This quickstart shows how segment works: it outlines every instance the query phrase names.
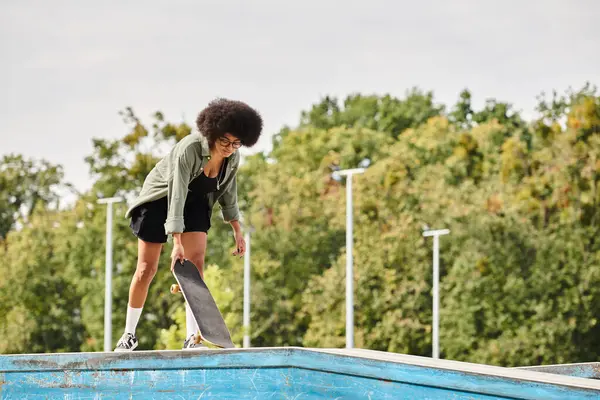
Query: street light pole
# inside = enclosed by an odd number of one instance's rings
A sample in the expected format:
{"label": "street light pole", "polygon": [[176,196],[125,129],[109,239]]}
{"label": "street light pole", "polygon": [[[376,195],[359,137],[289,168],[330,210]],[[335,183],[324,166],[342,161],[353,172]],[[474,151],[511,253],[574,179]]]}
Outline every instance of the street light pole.
{"label": "street light pole", "polygon": [[335,175],[347,177],[346,190],[346,278],[346,348],[354,348],[354,316],[353,293],[353,210],[352,181],[353,175],[364,173],[365,168],[350,169],[335,171]]}
{"label": "street light pole", "polygon": [[104,351],[107,352],[111,351],[112,345],[112,263],[112,241],[113,209],[112,207],[113,203],[121,202],[123,199],[119,197],[113,197],[109,198],[104,198],[97,201],[100,204],[107,204],[106,231],[106,242],[105,265],[105,300],[104,323]]}
{"label": "street light pole", "polygon": [[433,316],[432,343],[433,349],[432,353],[434,359],[439,359],[439,236],[448,234],[451,232],[447,229],[442,229],[440,230],[426,230],[422,233],[424,237],[428,237],[433,236]]}
{"label": "street light pole", "polygon": [[243,348],[250,348],[250,257],[251,245],[250,230],[247,230],[245,234],[246,249],[244,261],[244,291],[243,314],[243,328],[244,332],[243,341]]}

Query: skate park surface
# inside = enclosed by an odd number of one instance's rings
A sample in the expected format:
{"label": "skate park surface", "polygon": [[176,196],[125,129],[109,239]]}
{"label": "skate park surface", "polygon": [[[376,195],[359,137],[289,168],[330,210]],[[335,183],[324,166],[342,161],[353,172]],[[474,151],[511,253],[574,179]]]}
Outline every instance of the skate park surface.
{"label": "skate park surface", "polygon": [[0,355],[0,399],[263,399],[553,399],[600,399],[599,363],[556,366],[508,368],[361,349],[322,349],[291,347],[274,348],[179,350],[154,351],[34,354]]}

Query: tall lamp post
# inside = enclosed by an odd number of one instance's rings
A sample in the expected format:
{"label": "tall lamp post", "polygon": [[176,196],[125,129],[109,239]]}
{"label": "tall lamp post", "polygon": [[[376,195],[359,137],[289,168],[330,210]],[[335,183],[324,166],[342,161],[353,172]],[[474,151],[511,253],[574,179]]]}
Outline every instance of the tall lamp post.
{"label": "tall lamp post", "polygon": [[251,237],[250,233],[254,230],[249,226],[245,233],[246,250],[244,260],[244,285],[243,308],[243,328],[244,332],[243,341],[243,348],[250,348],[250,265]]}
{"label": "tall lamp post", "polygon": [[112,197],[108,198],[103,198],[96,201],[100,204],[107,204],[106,231],[106,242],[105,265],[105,300],[104,323],[104,351],[107,352],[111,351],[112,345],[112,263],[112,237],[113,215],[113,203],[121,202],[123,199],[119,197]]}
{"label": "tall lamp post", "polygon": [[451,232],[447,229],[435,230],[430,230],[427,226],[423,233],[423,237],[433,237],[433,313],[432,346],[433,346],[432,355],[434,359],[439,359],[439,236],[448,234]]}
{"label": "tall lamp post", "polygon": [[354,315],[353,292],[353,210],[352,181],[353,175],[364,173],[365,168],[350,169],[334,171],[334,176],[347,176],[346,189],[346,276],[346,348],[354,348]]}

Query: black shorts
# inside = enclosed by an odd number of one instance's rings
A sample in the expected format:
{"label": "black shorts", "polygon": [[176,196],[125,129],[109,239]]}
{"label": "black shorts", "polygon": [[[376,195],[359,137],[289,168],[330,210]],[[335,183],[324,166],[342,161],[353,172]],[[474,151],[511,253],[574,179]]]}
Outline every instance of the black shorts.
{"label": "black shorts", "polygon": [[[167,216],[167,198],[164,197],[157,200],[142,204],[133,210],[132,209],[130,226],[136,237],[147,242],[158,243],[166,243],[168,237],[165,231],[164,226]],[[184,221],[185,227],[184,232],[208,232],[211,226],[211,213],[209,207],[207,198],[203,196],[194,198],[189,196],[184,207]]]}

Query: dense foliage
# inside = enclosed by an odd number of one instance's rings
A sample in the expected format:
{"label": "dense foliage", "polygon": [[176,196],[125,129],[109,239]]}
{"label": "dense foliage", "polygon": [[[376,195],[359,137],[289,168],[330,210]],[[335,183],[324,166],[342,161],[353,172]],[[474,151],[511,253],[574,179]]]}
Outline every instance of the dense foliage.
{"label": "dense foliage", "polygon": [[[272,152],[246,157],[238,179],[245,226],[252,226],[251,342],[255,346],[295,346],[343,347],[345,342],[345,181],[332,178],[333,170],[368,165],[365,174],[354,177],[355,346],[425,356],[431,355],[431,240],[422,236],[423,225],[452,230],[441,239],[440,351],[443,358],[507,366],[600,360],[600,219],[600,98],[589,84],[580,90],[540,97],[536,117],[528,122],[508,104],[489,99],[481,110],[473,110],[469,90],[464,90],[452,107],[436,104],[432,94],[413,89],[405,97],[352,95],[342,101],[328,96],[301,113],[297,127],[283,127],[274,137]],[[0,288],[0,353],[102,350],[103,334],[105,206],[96,204],[97,197],[134,195],[157,159],[190,131],[189,125],[168,123],[159,112],[147,126],[129,108],[122,113],[131,133],[119,140],[94,140],[92,153],[86,158],[94,184],[92,191],[80,195],[75,205],[62,211],[53,206],[63,181],[61,167],[7,154],[0,169]],[[208,245],[206,276],[238,345],[242,343],[243,260],[230,256],[234,242],[229,225],[221,223],[218,207]],[[139,325],[141,349],[179,348],[182,344],[184,315],[181,297],[172,295],[167,246]],[[122,334],[130,280],[136,265],[136,243],[123,216],[126,204],[116,204],[113,342]]]}

